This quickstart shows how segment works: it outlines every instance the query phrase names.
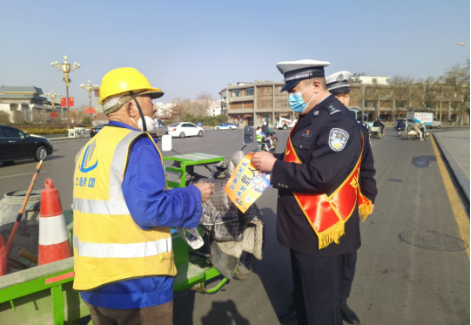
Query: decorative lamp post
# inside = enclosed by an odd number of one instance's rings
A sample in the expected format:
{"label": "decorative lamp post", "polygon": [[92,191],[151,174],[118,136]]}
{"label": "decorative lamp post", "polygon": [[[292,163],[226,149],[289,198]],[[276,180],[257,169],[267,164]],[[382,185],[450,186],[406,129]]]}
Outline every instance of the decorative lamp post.
{"label": "decorative lamp post", "polygon": [[[55,98],[58,97],[60,98],[60,94],[56,94],[55,95],[54,90],[52,90],[51,93],[47,93],[44,95],[51,98],[52,107],[53,111],[53,121],[55,121]],[[62,113],[62,109],[61,112],[61,119],[63,114]]]}
{"label": "decorative lamp post", "polygon": [[86,85],[82,84],[81,83],[80,88],[87,90],[89,95],[89,100],[90,118],[90,125],[92,125],[92,107],[91,102],[92,94],[91,96],[92,90],[93,90],[99,87],[98,85],[94,85],[90,84],[90,80],[88,80],[88,84]]}
{"label": "decorative lamp post", "polygon": [[67,117],[67,122],[68,128],[70,128],[69,115],[69,90],[68,92],[69,83],[71,80],[69,77],[69,73],[72,71],[76,71],[82,66],[76,62],[72,65],[71,64],[67,62],[68,57],[64,55],[64,63],[60,64],[56,61],[51,63],[51,66],[57,70],[60,68],[65,75],[66,76],[61,79],[66,82],[66,95]]}

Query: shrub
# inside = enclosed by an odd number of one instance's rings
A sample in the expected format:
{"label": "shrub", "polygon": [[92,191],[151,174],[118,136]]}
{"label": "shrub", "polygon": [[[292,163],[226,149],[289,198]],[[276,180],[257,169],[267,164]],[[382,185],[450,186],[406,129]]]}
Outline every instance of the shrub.
{"label": "shrub", "polygon": [[10,114],[6,112],[2,111],[0,111],[0,123],[5,124],[10,123]]}
{"label": "shrub", "polygon": [[86,115],[82,120],[81,124],[85,125],[90,126],[91,122],[90,123],[90,119],[91,121],[90,116]]}
{"label": "shrub", "polygon": [[64,134],[68,133],[67,128],[34,128],[36,127],[27,128],[21,127],[19,129],[25,132],[36,135],[41,135],[60,134]]}

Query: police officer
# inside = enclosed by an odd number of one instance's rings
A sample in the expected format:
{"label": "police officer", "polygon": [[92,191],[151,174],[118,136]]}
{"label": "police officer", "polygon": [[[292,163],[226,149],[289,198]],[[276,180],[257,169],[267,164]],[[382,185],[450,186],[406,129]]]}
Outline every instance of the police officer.
{"label": "police officer", "polygon": [[[360,185],[361,193],[369,200],[368,204],[371,204],[371,212],[373,211],[375,199],[377,192],[376,182],[374,177],[376,172],[374,165],[374,160],[369,137],[368,124],[357,120],[357,124],[363,135],[364,144],[360,169]],[[352,76],[351,72],[345,71],[340,71],[331,75],[326,78],[327,87],[330,93],[334,95],[345,107],[340,108],[347,112],[350,104],[350,91],[349,82]],[[347,306],[347,300],[350,294],[355,271],[357,256],[356,252],[349,255],[350,259],[347,264],[346,280],[341,300],[341,309],[343,320],[350,324],[356,324],[360,323],[358,316]]]}
{"label": "police officer", "polygon": [[[371,213],[374,208],[374,204],[375,198],[378,192],[375,179],[374,177],[376,173],[374,166],[374,160],[370,140],[368,125],[364,122],[356,120],[357,124],[363,135],[364,145],[360,170],[360,186],[361,192],[371,203]],[[350,89],[349,84],[352,74],[347,71],[342,71],[335,73],[326,78],[327,87],[330,93],[334,95],[344,106],[339,108],[349,113],[348,108],[350,104]],[[353,114],[352,117],[354,119]]]}
{"label": "police officer", "polygon": [[324,68],[329,62],[310,60],[281,62],[276,65],[285,78],[285,85],[281,91],[289,91],[289,102],[291,109],[300,115],[299,121],[291,133],[284,154],[275,155],[265,152],[256,153],[251,162],[260,170],[273,172],[272,181],[274,187],[280,189],[277,210],[277,235],[280,243],[290,249],[293,279],[295,307],[299,324],[342,324],[341,302],[348,277],[349,264],[360,245],[358,204],[364,205],[367,199],[359,193],[358,186],[362,149],[362,134],[352,116],[335,97],[328,92],[324,76]]}

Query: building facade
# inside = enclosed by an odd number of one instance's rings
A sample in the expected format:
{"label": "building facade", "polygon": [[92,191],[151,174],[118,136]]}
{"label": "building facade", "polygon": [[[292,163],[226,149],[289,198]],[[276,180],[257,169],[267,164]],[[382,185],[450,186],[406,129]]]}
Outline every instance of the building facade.
{"label": "building facade", "polygon": [[[462,85],[463,89],[449,83],[437,84],[423,83],[392,83],[389,76],[365,76],[352,77],[350,84],[350,107],[359,109],[361,118],[367,121],[373,121],[380,118],[385,122],[394,122],[397,118],[405,117],[408,111],[432,112],[435,117],[443,122],[456,122],[460,120],[462,107],[464,106],[463,122],[469,124],[470,119],[469,106],[469,84]],[[227,108],[228,122],[237,123],[243,126],[250,125],[260,126],[265,120],[270,125],[274,125],[281,116],[292,120],[297,119],[296,115],[289,107],[287,92],[279,93],[285,82],[261,81],[253,82],[240,82],[235,85],[230,84],[220,92],[222,109]]]}
{"label": "building facade", "polygon": [[386,85],[390,85],[390,77],[388,76],[376,76],[358,75],[360,76],[355,76],[351,78],[351,82],[355,83],[364,84],[371,84]]}
{"label": "building facade", "polygon": [[234,123],[238,123],[243,126],[252,125],[256,127],[262,125],[264,121],[273,126],[279,117],[283,117],[292,120],[296,118],[295,113],[289,108],[287,92],[280,93],[285,82],[263,81],[257,80],[253,82],[240,82],[235,85],[228,84],[227,88],[220,92],[222,99],[224,93],[225,100],[221,100],[221,105],[223,109],[223,104],[227,105],[228,122]]}
{"label": "building facade", "polygon": [[406,117],[407,111],[428,112],[433,113],[435,117],[443,122],[457,122],[461,115],[461,109],[463,102],[466,108],[463,118],[464,123],[469,123],[469,96],[466,98],[456,92],[452,86],[435,84],[431,85],[423,84],[419,83],[415,84],[400,84],[396,85],[386,84],[368,84],[355,82],[350,82],[350,107],[359,109],[364,117],[364,121],[373,121],[379,118],[386,122],[392,122],[401,117]]}
{"label": "building facade", "polygon": [[[47,98],[42,96],[43,92],[41,88],[30,86],[0,86],[0,112],[4,112],[9,115],[9,120],[12,122],[38,122],[47,123],[52,121],[51,113],[53,110],[52,103]],[[58,114],[59,118],[66,118],[67,114],[67,108],[63,108],[60,106],[60,102],[55,102],[55,110]]]}

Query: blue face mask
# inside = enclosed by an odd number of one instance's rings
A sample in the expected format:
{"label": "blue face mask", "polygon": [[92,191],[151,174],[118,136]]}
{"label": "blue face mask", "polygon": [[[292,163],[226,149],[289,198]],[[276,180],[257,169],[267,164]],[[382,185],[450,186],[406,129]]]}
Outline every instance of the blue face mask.
{"label": "blue face mask", "polygon": [[302,92],[293,93],[289,94],[289,98],[288,99],[290,107],[293,111],[300,114],[305,111],[305,110],[314,97],[315,93],[313,95],[308,103],[305,103],[302,96],[302,93],[312,85],[312,83],[306,87]]}

